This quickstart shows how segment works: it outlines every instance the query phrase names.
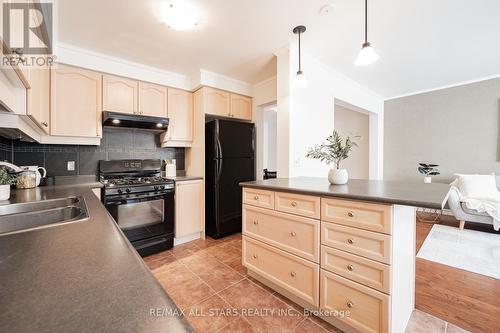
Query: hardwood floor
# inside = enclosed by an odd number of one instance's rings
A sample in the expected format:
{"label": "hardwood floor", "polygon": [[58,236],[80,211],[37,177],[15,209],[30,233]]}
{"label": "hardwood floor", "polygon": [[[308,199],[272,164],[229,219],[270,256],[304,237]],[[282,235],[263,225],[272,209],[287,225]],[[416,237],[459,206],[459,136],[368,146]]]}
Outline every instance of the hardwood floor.
{"label": "hardwood floor", "polygon": [[[416,257],[416,308],[470,331],[475,332],[495,333],[500,331],[500,280],[422,259]],[[417,253],[433,225],[417,221]],[[489,232],[494,232],[491,226],[467,223],[466,228]],[[458,221],[443,215],[442,224],[458,227]]]}

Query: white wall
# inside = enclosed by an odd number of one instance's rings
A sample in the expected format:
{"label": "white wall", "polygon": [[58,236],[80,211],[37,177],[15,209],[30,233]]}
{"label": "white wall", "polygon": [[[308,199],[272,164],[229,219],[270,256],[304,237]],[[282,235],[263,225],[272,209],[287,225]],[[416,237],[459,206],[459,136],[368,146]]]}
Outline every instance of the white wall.
{"label": "white wall", "polygon": [[363,113],[347,107],[336,104],[335,106],[334,121],[334,127],[342,137],[351,136],[351,137],[360,136],[357,140],[357,147],[354,147],[348,158],[341,163],[341,167],[347,169],[351,178],[358,179],[369,179],[369,117],[368,113]]}
{"label": "white wall", "polygon": [[276,152],[277,130],[277,113],[275,108],[273,109],[266,109],[262,110],[263,114],[263,169],[267,169],[270,171],[276,171]]}
{"label": "white wall", "polygon": [[381,179],[383,174],[383,119],[384,99],[380,96],[340,73],[320,62],[305,52],[302,53],[302,69],[307,77],[308,85],[302,88],[294,87],[293,82],[297,69],[298,57],[296,44],[293,43],[275,53],[278,57],[277,79],[278,85],[278,126],[278,177],[317,176],[326,176],[330,167],[316,160],[305,158],[308,148],[323,141],[334,130],[334,107],[336,98],[373,113],[370,117],[370,175],[370,179]]}
{"label": "white wall", "polygon": [[264,123],[263,113],[267,105],[276,103],[277,97],[277,77],[272,77],[257,84],[253,88],[253,122],[255,123],[256,131],[256,179],[263,179],[263,173],[262,171],[264,167],[263,161],[264,151],[264,138],[263,121]]}

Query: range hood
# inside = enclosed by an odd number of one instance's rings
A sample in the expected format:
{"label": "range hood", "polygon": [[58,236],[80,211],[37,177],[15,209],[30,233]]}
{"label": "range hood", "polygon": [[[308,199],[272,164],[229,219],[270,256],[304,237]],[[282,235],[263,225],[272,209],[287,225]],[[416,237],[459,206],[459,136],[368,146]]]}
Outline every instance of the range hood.
{"label": "range hood", "polygon": [[136,128],[152,130],[161,131],[166,131],[168,127],[169,122],[169,118],[160,117],[148,116],[133,114],[129,114],[114,112],[103,111],[102,118],[103,126],[116,127],[121,127]]}

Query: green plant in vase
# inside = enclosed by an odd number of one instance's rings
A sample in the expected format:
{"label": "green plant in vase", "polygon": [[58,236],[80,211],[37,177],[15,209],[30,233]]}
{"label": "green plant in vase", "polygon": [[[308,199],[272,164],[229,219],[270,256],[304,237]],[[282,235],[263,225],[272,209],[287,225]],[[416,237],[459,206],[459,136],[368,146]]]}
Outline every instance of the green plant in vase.
{"label": "green plant in vase", "polygon": [[418,170],[423,176],[424,174],[424,183],[429,183],[433,182],[431,177],[434,176],[440,175],[440,173],[438,169],[439,165],[435,164],[433,164],[419,163]]}
{"label": "green plant in vase", "polygon": [[10,197],[10,186],[14,183],[16,178],[9,173],[5,168],[0,167],[0,201],[4,200],[8,200]]}

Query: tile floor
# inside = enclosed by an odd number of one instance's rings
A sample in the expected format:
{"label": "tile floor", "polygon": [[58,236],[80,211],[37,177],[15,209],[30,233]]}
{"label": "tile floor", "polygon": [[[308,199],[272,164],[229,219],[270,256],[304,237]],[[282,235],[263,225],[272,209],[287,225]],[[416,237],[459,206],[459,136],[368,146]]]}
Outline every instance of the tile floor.
{"label": "tile floor", "polygon": [[[183,310],[188,320],[197,332],[203,333],[222,332],[305,332],[309,333],[342,332],[316,317],[304,315],[302,308],[248,276],[245,269],[241,264],[241,235],[237,234],[218,240],[211,239],[197,240],[177,246],[170,250],[144,258],[146,263],[160,283],[178,306]],[[406,331],[408,333],[422,332],[427,333],[461,333],[466,332],[457,327],[423,312],[416,310]]]}

